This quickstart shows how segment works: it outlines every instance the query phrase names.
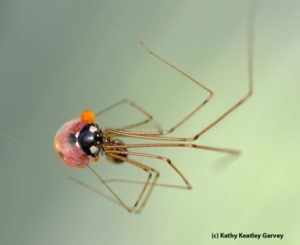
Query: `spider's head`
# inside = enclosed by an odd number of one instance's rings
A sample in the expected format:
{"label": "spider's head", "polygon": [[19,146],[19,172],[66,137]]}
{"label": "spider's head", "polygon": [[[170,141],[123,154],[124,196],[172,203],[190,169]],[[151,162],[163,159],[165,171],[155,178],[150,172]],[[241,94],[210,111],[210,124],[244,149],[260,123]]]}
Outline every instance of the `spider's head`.
{"label": "spider's head", "polygon": [[54,146],[55,150],[61,159],[69,166],[79,168],[83,168],[88,165],[90,160],[96,162],[99,158],[99,154],[101,153],[103,140],[101,128],[95,122],[95,114],[91,111],[84,111],[81,115],[80,119],[71,120],[62,125],[62,127],[58,130],[54,140]]}

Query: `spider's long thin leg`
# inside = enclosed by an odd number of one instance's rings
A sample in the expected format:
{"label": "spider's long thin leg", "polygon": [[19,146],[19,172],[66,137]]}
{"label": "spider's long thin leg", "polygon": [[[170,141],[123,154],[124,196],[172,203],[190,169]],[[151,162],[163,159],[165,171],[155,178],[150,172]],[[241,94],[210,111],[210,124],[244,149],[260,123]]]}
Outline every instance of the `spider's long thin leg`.
{"label": "spider's long thin leg", "polygon": [[[143,170],[148,173],[148,176],[144,186],[137,199],[133,206],[131,207],[124,203],[124,202],[113,190],[97,172],[90,166],[87,167],[91,170],[91,171],[98,179],[112,194],[120,204],[122,206],[128,211],[131,212],[136,212],[142,208],[145,204],[145,203],[152,191],[159,176],[159,175],[158,171],[143,164],[134,160],[117,155],[111,154],[107,154],[107,156],[118,159],[129,163],[136,167],[137,167]],[[144,195],[146,190],[149,185],[149,183],[153,183],[150,186],[145,198],[144,199],[140,207],[138,207]],[[152,178],[152,174],[155,174],[154,179],[152,182],[150,182],[151,178]]]}
{"label": "spider's long thin leg", "polygon": [[88,167],[91,171],[104,186],[108,189],[120,204],[122,206],[128,211],[131,212],[131,210],[123,201],[112,189],[96,171],[88,165]]}
{"label": "spider's long thin leg", "polygon": [[[187,189],[191,189],[192,187],[191,185],[186,178],[178,169],[172,162],[170,159],[163,156],[151,154],[146,153],[136,152],[127,151],[127,152],[115,150],[110,150],[106,151],[107,154],[111,153],[116,154],[123,154],[137,156],[155,159],[161,160],[167,163],[180,177],[184,183],[184,185],[175,185],[161,184],[157,183],[157,185],[161,185],[170,187],[174,187]],[[112,180],[109,181],[112,182]],[[107,179],[106,182],[108,181]]]}
{"label": "spider's long thin leg", "polygon": [[[105,179],[104,181],[107,183],[117,182],[133,184],[138,184],[143,185],[146,183],[143,181],[138,180],[134,180],[122,179],[113,178],[111,179]],[[187,189],[186,186],[180,185],[171,184],[163,183],[154,183],[154,185],[160,187],[170,188],[183,189]],[[149,182],[148,185],[152,185],[153,183],[151,182]]]}
{"label": "spider's long thin leg", "polygon": [[182,75],[190,80],[203,89],[208,93],[208,95],[204,101],[194,109],[168,129],[161,132],[148,132],[153,135],[157,135],[168,134],[173,132],[182,125],[195,114],[210,101],[214,94],[212,90],[211,90],[195,79],[178,67],[174,65],[157,54],[149,48],[142,42],[140,42],[143,47],[153,56],[163,63],[180,73]]}
{"label": "spider's long thin leg", "polygon": [[[214,147],[199,145],[195,144],[177,143],[150,143],[148,144],[131,144],[117,145],[117,147],[118,149],[123,148],[134,148],[161,147],[175,147],[192,148],[205,150],[212,151],[234,155],[239,155],[240,153],[240,151],[239,150],[223,148],[218,147]],[[106,148],[105,151],[114,150],[116,149],[116,145],[106,145],[105,148]]]}
{"label": "spider's long thin leg", "polygon": [[[143,170],[148,173],[148,177],[140,194],[136,201],[132,207],[127,209],[130,212],[135,212],[137,213],[141,211],[141,210],[145,205],[152,192],[159,177],[159,172],[155,169],[150,167],[135,160],[130,159],[116,154],[110,153],[106,153],[107,156],[127,162]],[[148,191],[142,201],[142,198],[146,191],[148,186],[149,186]],[[152,174],[154,174],[154,178],[152,182],[150,181],[152,177]]]}
{"label": "spider's long thin leg", "polygon": [[[140,132],[126,131],[110,129],[109,130],[112,134],[121,135],[125,135],[125,133],[127,137],[143,138],[148,139],[158,140],[175,141],[193,141],[197,140],[197,139],[216,125],[229,115],[231,113],[239,107],[247,100],[250,98],[253,92],[253,60],[254,38],[254,29],[255,19],[254,19],[256,12],[256,6],[252,6],[254,7],[250,9],[249,15],[247,37],[247,43],[248,41],[247,50],[247,57],[248,79],[248,89],[246,94],[236,103],[206,127],[192,137],[180,137],[182,138],[174,137],[161,137],[157,136],[165,133],[169,133],[175,130],[171,128],[170,132],[167,131],[162,133],[160,132]],[[163,62],[169,65],[175,69],[174,67],[149,49],[149,52]],[[190,115],[179,124],[177,128],[184,122],[191,117],[195,113],[191,113]]]}
{"label": "spider's long thin leg", "polygon": [[[106,199],[114,204],[119,205],[117,206],[123,207],[123,205],[114,198],[101,192],[97,189],[93,187],[81,180],[74,177],[69,176],[69,180],[70,180],[92,192]],[[133,184],[144,185],[147,183],[144,181],[135,180],[117,179],[105,179],[104,182],[107,183],[126,183]],[[171,188],[186,189],[186,186],[174,185],[165,184],[155,183],[149,182],[148,184],[149,186],[153,184],[156,186]]]}
{"label": "spider's long thin leg", "polygon": [[[93,192],[106,199],[119,206],[123,207],[123,205],[118,201],[114,198],[101,192],[97,189],[89,185],[83,181],[74,177],[69,176],[69,178],[68,179],[76,183]],[[106,183],[110,182],[106,180],[105,180]]]}
{"label": "spider's long thin leg", "polygon": [[[100,191],[96,188],[91,186],[85,182],[81,180],[74,177],[69,176],[68,180],[72,181],[81,186],[92,192],[96,193],[96,194],[121,207],[124,207],[121,203],[114,198]],[[104,182],[107,183],[115,183],[113,182],[126,183],[143,185],[147,184],[148,186],[152,185],[170,188],[173,188],[186,189],[186,186],[174,185],[166,184],[162,184],[150,182],[140,181],[131,180],[121,179],[105,179]],[[101,182],[102,184],[104,183],[102,182]]]}
{"label": "spider's long thin leg", "polygon": [[148,112],[131,100],[127,98],[125,98],[121,100],[94,114],[97,117],[123,104],[127,104],[135,109],[147,117],[143,120],[136,123],[131,124],[127,126],[118,129],[122,129],[122,130],[134,128],[150,122],[154,118]]}

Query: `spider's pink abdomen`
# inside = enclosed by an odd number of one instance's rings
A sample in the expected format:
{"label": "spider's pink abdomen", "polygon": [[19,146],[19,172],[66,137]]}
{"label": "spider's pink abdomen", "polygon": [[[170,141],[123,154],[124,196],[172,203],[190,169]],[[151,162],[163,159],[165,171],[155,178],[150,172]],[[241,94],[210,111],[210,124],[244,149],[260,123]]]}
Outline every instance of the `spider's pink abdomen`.
{"label": "spider's pink abdomen", "polygon": [[57,153],[68,166],[78,168],[82,168],[86,167],[89,163],[89,157],[77,146],[73,140],[74,139],[74,135],[78,133],[81,129],[81,128],[87,124],[87,123],[82,121],[79,119],[74,119],[65,123],[57,132],[54,141],[54,146]]}

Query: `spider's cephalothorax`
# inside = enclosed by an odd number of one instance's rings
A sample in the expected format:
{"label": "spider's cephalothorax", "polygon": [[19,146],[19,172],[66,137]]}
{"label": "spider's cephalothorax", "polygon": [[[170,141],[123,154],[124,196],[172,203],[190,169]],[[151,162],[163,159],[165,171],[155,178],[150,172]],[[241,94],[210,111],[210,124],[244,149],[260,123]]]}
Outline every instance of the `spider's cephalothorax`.
{"label": "spider's cephalothorax", "polygon": [[71,136],[70,140],[74,142],[85,154],[94,158],[98,156],[102,149],[102,145],[103,141],[102,132],[101,128],[95,123],[91,123],[84,125],[79,132],[74,135]]}

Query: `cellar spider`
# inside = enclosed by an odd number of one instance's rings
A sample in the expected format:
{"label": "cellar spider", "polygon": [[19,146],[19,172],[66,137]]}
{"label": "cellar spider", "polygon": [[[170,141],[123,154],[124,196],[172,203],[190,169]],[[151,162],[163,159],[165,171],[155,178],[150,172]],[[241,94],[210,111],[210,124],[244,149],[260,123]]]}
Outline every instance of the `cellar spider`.
{"label": "cellar spider", "polygon": [[[55,137],[54,146],[57,153],[64,162],[69,166],[77,168],[88,168],[108,190],[113,196],[107,198],[117,203],[128,211],[137,213],[140,212],[145,205],[155,186],[163,186],[188,189],[193,188],[187,179],[173,163],[168,157],[158,155],[131,151],[131,149],[151,147],[171,147],[192,148],[217,152],[235,155],[240,155],[238,150],[207,146],[192,143],[219,123],[251,97],[253,90],[253,56],[254,24],[254,7],[249,14],[247,37],[247,58],[248,80],[248,88],[246,94],[227,110],[208,125],[193,136],[189,137],[176,137],[166,136],[174,132],[205,106],[212,98],[215,93],[211,90],[178,67],[174,65],[153,51],[141,42],[142,47],[152,56],[164,64],[173,69],[199,87],[207,92],[207,97],[203,102],[168,129],[149,132],[131,130],[139,126],[149,123],[153,118],[148,112],[131,100],[127,99],[122,100],[97,113],[87,110],[82,113],[80,119],[75,119],[67,122],[59,129]],[[105,154],[109,160],[118,163],[127,163],[138,168],[142,171],[146,172],[148,176],[145,181],[139,181],[115,179],[104,180],[91,166],[90,162],[98,162],[99,156]],[[96,122],[95,118],[122,104],[127,104],[132,107],[145,116],[144,120],[132,124],[121,128],[108,128],[103,130]],[[135,156],[159,160],[167,165],[181,178],[183,183],[179,185],[158,184],[159,173],[156,169],[140,162],[132,159],[131,156]],[[114,191],[109,184],[111,182],[122,182],[142,184],[143,188],[137,197],[133,205],[126,204]],[[117,137],[125,137],[148,140],[169,141],[166,143],[149,143],[127,144]],[[99,192],[77,179],[71,178],[74,181],[96,192]]]}

